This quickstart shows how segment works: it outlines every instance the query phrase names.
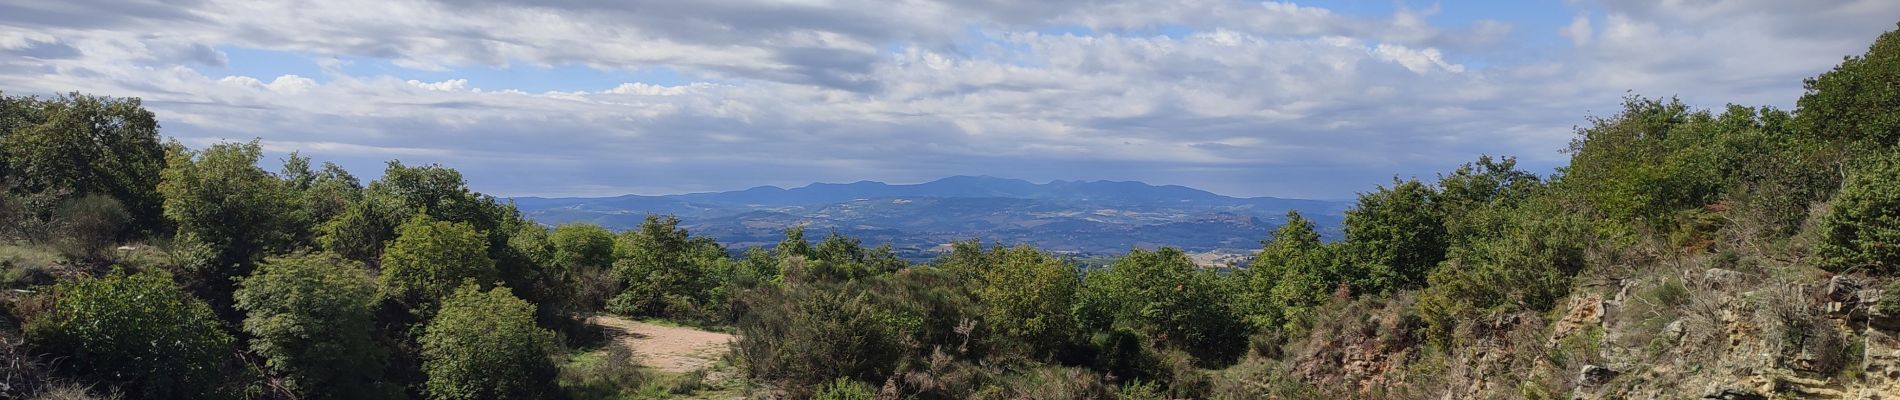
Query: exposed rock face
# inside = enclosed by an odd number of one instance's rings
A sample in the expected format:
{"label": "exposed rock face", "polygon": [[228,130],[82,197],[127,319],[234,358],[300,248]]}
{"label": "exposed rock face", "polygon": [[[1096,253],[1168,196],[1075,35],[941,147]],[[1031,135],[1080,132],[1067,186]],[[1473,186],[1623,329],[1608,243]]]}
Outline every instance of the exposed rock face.
{"label": "exposed rock face", "polygon": [[[1878,279],[1850,276],[1803,280],[1750,275],[1723,269],[1693,269],[1685,273],[1598,281],[1606,283],[1574,289],[1570,297],[1549,313],[1514,312],[1482,316],[1459,328],[1456,348],[1431,350],[1418,343],[1394,342],[1366,332],[1391,330],[1393,311],[1354,311],[1381,314],[1364,321],[1379,328],[1337,328],[1308,337],[1304,350],[1287,359],[1300,380],[1331,393],[1352,393],[1368,399],[1406,392],[1403,397],[1445,399],[1553,397],[1580,399],[1678,398],[1725,399],[1812,398],[1870,400],[1900,400],[1900,315],[1887,315],[1872,308],[1880,297]],[[1687,289],[1658,289],[1679,276],[1688,282]]]}
{"label": "exposed rock face", "polygon": [[1593,387],[1602,385],[1615,378],[1619,373],[1609,368],[1596,365],[1586,365],[1580,373],[1578,380],[1580,384],[1589,387]]}

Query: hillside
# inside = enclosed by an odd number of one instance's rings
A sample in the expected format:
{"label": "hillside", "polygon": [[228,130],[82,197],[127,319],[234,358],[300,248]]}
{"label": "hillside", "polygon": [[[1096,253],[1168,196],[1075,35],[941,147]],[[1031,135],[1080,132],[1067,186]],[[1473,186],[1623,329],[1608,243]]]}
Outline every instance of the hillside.
{"label": "hillside", "polygon": [[587,221],[620,231],[637,227],[649,213],[679,216],[683,227],[736,248],[769,245],[781,238],[784,227],[801,224],[816,232],[836,232],[874,243],[890,243],[909,259],[927,260],[952,241],[975,239],[1012,244],[1029,244],[1043,249],[1081,255],[1113,255],[1134,248],[1178,247],[1195,252],[1247,253],[1257,247],[1259,239],[1281,224],[1288,210],[1297,210],[1318,222],[1325,237],[1338,239],[1344,211],[1350,203],[1265,197],[1236,198],[1180,186],[1156,186],[1138,182],[1058,181],[1043,184],[983,176],[956,176],[923,183],[895,185],[869,181],[842,184],[820,183],[789,189],[767,186],[738,191],[657,196],[632,195],[600,198],[512,198],[525,215],[547,225]]}

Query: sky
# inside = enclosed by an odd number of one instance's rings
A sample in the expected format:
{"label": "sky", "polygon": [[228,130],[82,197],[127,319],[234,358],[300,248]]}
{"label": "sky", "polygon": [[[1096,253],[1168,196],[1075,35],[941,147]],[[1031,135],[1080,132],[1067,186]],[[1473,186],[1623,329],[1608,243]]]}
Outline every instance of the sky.
{"label": "sky", "polygon": [[225,141],[260,141],[274,164],[290,151],[343,165],[365,179],[379,176],[384,162],[437,163],[461,170],[477,191],[504,196],[588,196],[680,193],[865,180],[909,184],[954,175],[986,175],[1033,180],[1130,180],[1190,186],[1229,195],[1345,199],[1397,177],[1430,179],[1480,155],[1514,156],[1533,171],[1547,172],[1567,161],[1561,150],[1590,118],[1614,115],[1625,96],[1675,97],[1700,108],[1736,104],[1792,108],[1803,79],[1826,71],[1900,22],[1900,0],[1616,0],[1259,2],[1216,0],[350,0],[302,1],[205,0],[0,0],[0,91],[10,95],[92,94],[140,98],[161,120],[163,134],[195,148]]}

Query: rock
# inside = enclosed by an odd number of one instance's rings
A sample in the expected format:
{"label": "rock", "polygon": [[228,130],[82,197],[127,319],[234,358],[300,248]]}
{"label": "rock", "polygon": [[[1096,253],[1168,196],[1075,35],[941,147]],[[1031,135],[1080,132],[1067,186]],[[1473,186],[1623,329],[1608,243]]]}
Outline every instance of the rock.
{"label": "rock", "polygon": [[1686,324],[1684,320],[1679,319],[1671,322],[1664,327],[1661,334],[1673,342],[1679,342],[1686,334]]}
{"label": "rock", "polygon": [[1596,365],[1585,365],[1581,371],[1578,380],[1582,385],[1592,387],[1601,385],[1615,378],[1620,373],[1609,368]]}
{"label": "rock", "polygon": [[1605,312],[1605,305],[1601,295],[1594,293],[1589,293],[1572,299],[1563,318],[1555,323],[1552,335],[1546,345],[1553,346],[1559,343],[1564,339],[1573,335],[1585,332],[1592,328],[1601,326]]}
{"label": "rock", "polygon": [[1742,273],[1736,271],[1720,268],[1710,268],[1703,273],[1702,282],[1705,286],[1713,288],[1721,288],[1732,287],[1740,282],[1744,277]]}
{"label": "rock", "polygon": [[1856,303],[1860,301],[1859,291],[1863,286],[1855,280],[1844,275],[1836,275],[1829,279],[1829,280],[1824,292],[1827,297],[1833,301],[1847,303]]}
{"label": "rock", "polygon": [[1702,396],[1702,399],[1709,400],[1767,400],[1767,397],[1749,389],[1734,387],[1726,387]]}

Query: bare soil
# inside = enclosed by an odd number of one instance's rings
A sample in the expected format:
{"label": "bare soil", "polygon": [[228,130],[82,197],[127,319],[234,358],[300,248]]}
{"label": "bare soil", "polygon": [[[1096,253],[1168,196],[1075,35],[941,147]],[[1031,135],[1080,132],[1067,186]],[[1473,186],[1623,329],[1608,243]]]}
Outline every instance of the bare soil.
{"label": "bare soil", "polygon": [[589,323],[603,327],[611,339],[628,347],[643,366],[666,372],[682,373],[711,366],[729,351],[728,344],[735,339],[733,335],[690,328],[659,325],[606,315],[590,317]]}

